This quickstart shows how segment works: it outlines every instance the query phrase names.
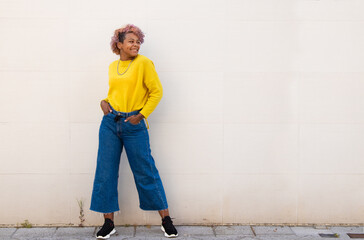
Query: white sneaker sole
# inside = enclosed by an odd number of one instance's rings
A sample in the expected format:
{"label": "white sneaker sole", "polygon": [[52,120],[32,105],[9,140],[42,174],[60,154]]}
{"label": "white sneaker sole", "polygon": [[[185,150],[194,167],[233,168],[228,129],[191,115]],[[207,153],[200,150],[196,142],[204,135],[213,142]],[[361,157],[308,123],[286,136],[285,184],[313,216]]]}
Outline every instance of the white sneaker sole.
{"label": "white sneaker sole", "polygon": [[108,235],[104,236],[96,236],[97,239],[109,239],[112,234],[116,233],[115,227]]}
{"label": "white sneaker sole", "polygon": [[165,230],[163,226],[164,225],[161,225],[161,229],[164,233],[165,237],[169,238],[173,238],[178,237],[178,233],[176,234],[174,234],[168,235]]}

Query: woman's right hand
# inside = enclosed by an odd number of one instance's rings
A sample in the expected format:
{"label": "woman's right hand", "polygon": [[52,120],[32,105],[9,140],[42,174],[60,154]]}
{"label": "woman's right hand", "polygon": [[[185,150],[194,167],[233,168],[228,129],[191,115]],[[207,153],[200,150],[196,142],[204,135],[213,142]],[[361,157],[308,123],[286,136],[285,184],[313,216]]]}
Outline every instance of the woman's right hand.
{"label": "woman's right hand", "polygon": [[100,104],[103,112],[105,116],[106,115],[109,114],[111,111],[112,113],[112,111],[109,104],[104,100],[102,100]]}

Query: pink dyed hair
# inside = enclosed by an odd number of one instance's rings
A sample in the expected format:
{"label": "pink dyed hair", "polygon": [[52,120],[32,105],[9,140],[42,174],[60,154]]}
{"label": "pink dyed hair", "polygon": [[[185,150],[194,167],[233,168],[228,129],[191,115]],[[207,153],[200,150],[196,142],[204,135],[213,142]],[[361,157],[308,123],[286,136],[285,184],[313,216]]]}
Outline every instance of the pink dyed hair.
{"label": "pink dyed hair", "polygon": [[119,41],[119,35],[122,33],[134,33],[139,39],[140,43],[143,43],[144,41],[144,34],[139,27],[136,26],[132,24],[128,24],[116,30],[115,30],[110,42],[111,48],[114,53],[118,55],[120,55],[120,49],[117,48],[117,44]]}

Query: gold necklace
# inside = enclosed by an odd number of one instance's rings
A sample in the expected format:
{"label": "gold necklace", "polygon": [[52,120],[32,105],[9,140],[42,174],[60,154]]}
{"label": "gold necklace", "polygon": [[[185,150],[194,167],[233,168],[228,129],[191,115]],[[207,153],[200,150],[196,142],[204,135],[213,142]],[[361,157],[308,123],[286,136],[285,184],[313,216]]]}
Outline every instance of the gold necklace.
{"label": "gold necklace", "polygon": [[119,71],[118,71],[120,60],[121,59],[119,59],[117,67],[117,71],[118,75],[121,75],[120,76],[125,74],[129,68],[134,59],[132,59],[127,68],[124,72],[120,74]]}

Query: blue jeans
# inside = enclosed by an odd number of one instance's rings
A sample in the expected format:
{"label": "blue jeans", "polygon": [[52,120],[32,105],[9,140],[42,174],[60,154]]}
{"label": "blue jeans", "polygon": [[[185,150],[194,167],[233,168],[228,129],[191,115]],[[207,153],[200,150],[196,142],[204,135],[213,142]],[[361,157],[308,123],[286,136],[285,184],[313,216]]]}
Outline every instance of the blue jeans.
{"label": "blue jeans", "polygon": [[144,120],[135,125],[129,122],[123,122],[127,117],[138,114],[138,111],[127,113],[115,111],[112,107],[112,112],[104,116],[101,123],[99,133],[99,145],[96,170],[93,188],[90,210],[103,213],[110,213],[119,211],[118,196],[117,187],[118,183],[120,159],[123,147],[125,148],[128,160],[133,174],[139,197],[140,208],[144,210],[160,210],[167,209],[168,207],[163,185],[150,150],[148,131]]}

